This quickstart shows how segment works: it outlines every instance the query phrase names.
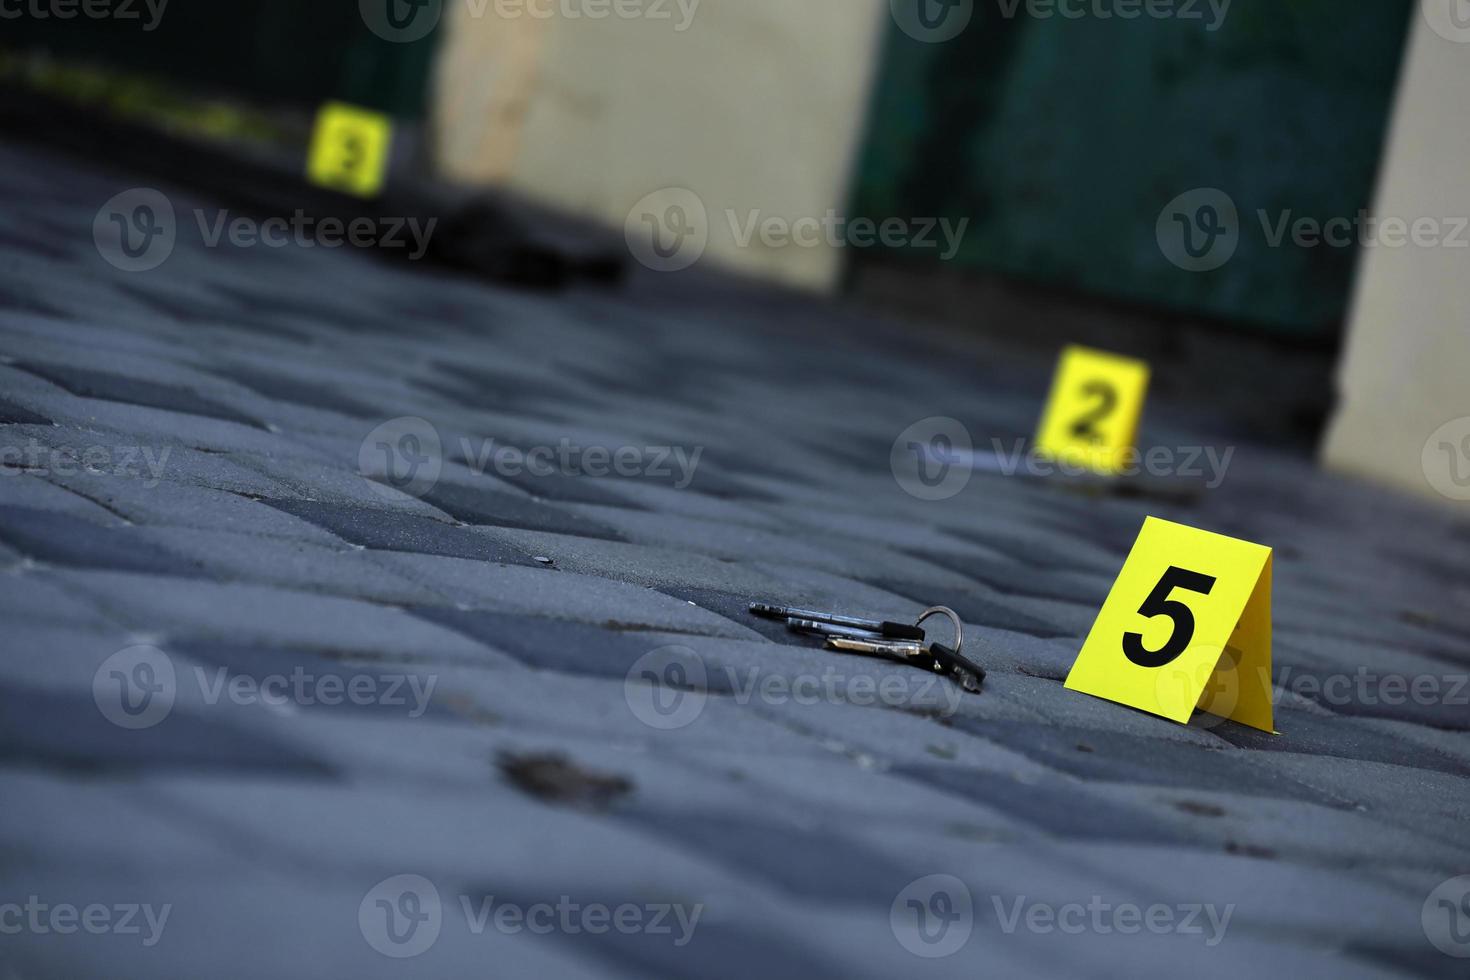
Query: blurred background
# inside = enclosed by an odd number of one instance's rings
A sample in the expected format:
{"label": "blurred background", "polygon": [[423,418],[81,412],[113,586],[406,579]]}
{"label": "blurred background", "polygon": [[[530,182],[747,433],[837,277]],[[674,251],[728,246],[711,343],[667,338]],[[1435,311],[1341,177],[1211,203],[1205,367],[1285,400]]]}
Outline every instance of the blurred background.
{"label": "blurred background", "polygon": [[[1077,341],[1149,359],[1160,387],[1185,392],[1227,430],[1318,454],[1332,467],[1445,501],[1424,479],[1425,436],[1467,411],[1464,380],[1470,373],[1463,277],[1470,250],[1463,168],[1470,144],[1462,97],[1470,83],[1470,14],[1458,0],[1379,0],[1352,8],[1327,0],[422,0],[57,3],[14,0],[3,5],[0,64],[8,83],[7,126],[13,137],[59,139],[86,153],[113,152],[126,139],[175,179],[306,200],[305,161],[321,106],[338,102],[384,114],[393,125],[386,197],[394,207],[449,212],[437,258],[541,289],[588,277],[611,288],[676,270],[627,241],[643,226],[674,250],[696,238],[699,266],[894,312],[936,329],[980,332],[1008,344],[1045,349]],[[564,227],[604,229],[596,248]],[[343,196],[322,207],[372,209]]]}

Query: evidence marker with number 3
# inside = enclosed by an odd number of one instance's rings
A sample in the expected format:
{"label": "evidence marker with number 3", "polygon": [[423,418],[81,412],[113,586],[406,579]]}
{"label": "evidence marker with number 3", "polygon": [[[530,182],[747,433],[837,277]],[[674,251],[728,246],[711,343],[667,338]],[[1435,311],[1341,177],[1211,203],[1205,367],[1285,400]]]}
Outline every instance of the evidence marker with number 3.
{"label": "evidence marker with number 3", "polygon": [[1124,470],[1127,451],[1134,447],[1150,378],[1150,367],[1143,362],[1079,346],[1070,346],[1063,352],[1036,439],[1037,451],[1058,460],[1108,476]]}
{"label": "evidence marker with number 3", "polygon": [[1145,523],[1066,680],[1067,688],[1124,704],[1186,724],[1196,709],[1274,734],[1271,668],[1271,613],[1272,551],[1266,547],[1151,517]]}
{"label": "evidence marker with number 3", "polygon": [[307,174],[310,181],[320,186],[365,198],[376,197],[385,185],[392,139],[392,120],[383,114],[341,102],[328,102],[319,110],[308,156]]}

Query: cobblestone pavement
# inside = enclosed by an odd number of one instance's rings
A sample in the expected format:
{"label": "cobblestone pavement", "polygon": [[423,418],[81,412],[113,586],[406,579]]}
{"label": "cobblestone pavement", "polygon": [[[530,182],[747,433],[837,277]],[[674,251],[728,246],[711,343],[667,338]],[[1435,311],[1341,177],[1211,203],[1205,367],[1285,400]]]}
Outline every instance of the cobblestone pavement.
{"label": "cobblestone pavement", "polygon": [[[344,249],[205,246],[192,211],[214,206],[165,187],[179,220],[174,252],[151,272],[114,269],[93,242],[102,203],[147,179],[15,147],[0,151],[0,616],[0,977],[640,977],[1465,976],[1470,945],[1470,834],[1470,531],[1443,512],[1320,473],[1306,460],[1217,436],[1160,377],[1142,435],[1145,446],[1235,446],[1226,478],[1193,497],[1083,492],[1054,482],[980,473],[943,501],[906,492],[889,458],[900,432],[929,416],[961,419],[979,447],[1028,435],[1039,413],[1051,366],[812,301],[682,275],[620,291],[516,292]],[[1274,546],[1277,737],[1200,717],[1186,727],[1063,689],[1062,680],[1144,517],[1152,514]],[[754,597],[901,619],[940,602],[963,615],[968,646],[990,671],[983,694],[965,695],[910,668],[825,653],[745,614]]]}

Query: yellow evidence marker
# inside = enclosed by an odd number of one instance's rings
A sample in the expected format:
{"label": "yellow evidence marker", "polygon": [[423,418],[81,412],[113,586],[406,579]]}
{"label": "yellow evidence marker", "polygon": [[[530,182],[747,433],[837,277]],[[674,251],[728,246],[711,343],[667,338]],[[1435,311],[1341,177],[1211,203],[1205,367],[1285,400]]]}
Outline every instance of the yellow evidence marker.
{"label": "yellow evidence marker", "polygon": [[307,172],[308,178],[314,184],[365,198],[377,197],[385,184],[392,140],[392,120],[384,114],[339,102],[328,102],[319,110],[309,152]]}
{"label": "yellow evidence marker", "polygon": [[1066,680],[1066,687],[1187,724],[1196,709],[1274,734],[1271,665],[1271,611],[1272,551],[1267,547],[1151,517],[1145,523]]}
{"label": "yellow evidence marker", "polygon": [[1147,363],[1076,345],[1064,349],[1036,440],[1038,453],[1105,475],[1115,475],[1126,468],[1128,452],[1134,448],[1150,377],[1150,369]]}

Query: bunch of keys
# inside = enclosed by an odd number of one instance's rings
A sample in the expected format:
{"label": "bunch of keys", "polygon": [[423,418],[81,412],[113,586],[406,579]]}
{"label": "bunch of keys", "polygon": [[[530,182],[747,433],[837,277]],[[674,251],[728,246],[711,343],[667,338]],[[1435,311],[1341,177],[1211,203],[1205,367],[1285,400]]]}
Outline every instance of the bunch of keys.
{"label": "bunch of keys", "polygon": [[[797,632],[824,636],[826,649],[854,654],[884,658],[918,667],[949,678],[966,692],[979,693],[985,676],[985,669],[962,655],[963,627],[959,616],[951,608],[940,606],[926,609],[912,625],[890,621],[881,621],[762,603],[751,603],[748,610],[755,615],[785,621],[789,629]],[[955,643],[953,649],[938,642],[925,642],[926,636],[921,624],[939,614],[947,617],[954,623]]]}

